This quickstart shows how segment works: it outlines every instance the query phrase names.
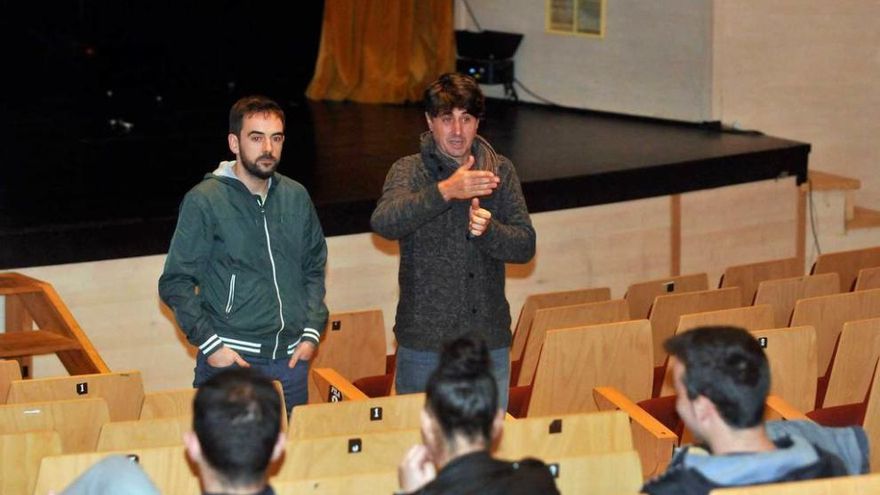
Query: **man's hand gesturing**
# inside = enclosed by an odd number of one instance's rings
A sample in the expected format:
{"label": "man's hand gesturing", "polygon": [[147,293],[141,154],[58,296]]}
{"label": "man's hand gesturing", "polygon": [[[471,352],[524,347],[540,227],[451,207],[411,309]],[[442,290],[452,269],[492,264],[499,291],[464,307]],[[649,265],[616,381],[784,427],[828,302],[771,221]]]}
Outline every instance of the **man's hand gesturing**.
{"label": "man's hand gesturing", "polygon": [[473,155],[469,155],[465,163],[459,167],[453,175],[438,184],[438,188],[445,201],[449,201],[453,199],[469,199],[477,197],[490,195],[500,182],[500,178],[493,173],[488,171],[472,170],[475,160]]}

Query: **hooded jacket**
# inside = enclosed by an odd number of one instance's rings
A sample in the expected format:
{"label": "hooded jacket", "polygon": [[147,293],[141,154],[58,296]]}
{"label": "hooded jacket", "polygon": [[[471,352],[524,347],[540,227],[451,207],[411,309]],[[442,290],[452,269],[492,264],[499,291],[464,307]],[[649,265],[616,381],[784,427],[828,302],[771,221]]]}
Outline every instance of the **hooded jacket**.
{"label": "hooded jacket", "polygon": [[485,140],[477,135],[471,150],[476,162],[473,169],[492,170],[500,179],[500,184],[490,196],[479,198],[480,206],[493,214],[488,228],[481,236],[471,237],[468,232],[470,200],[444,201],[437,184],[449,178],[460,167],[456,161],[438,151],[431,132],[422,134],[420,153],[402,158],[393,164],[386,178],[382,195],[371,217],[371,226],[376,233],[388,239],[399,240],[400,250],[399,287],[400,293],[394,330],[399,344],[414,350],[438,352],[445,341],[464,335],[473,335],[485,340],[490,349],[508,347],[511,340],[509,305],[505,297],[505,262],[526,263],[535,254],[535,235],[515,169],[509,160],[497,154]]}
{"label": "hooded jacket", "polygon": [[773,439],[777,449],[768,452],[713,455],[701,448],[685,447],[675,455],[665,473],[645,484],[641,491],[653,495],[706,495],[715,488],[754,485],[848,475],[847,471],[840,459],[797,435]]}
{"label": "hooded jacket", "polygon": [[226,345],[242,354],[277,359],[289,356],[302,338],[318,345],[329,312],[323,301],[325,293],[324,277],[327,249],[322,230],[313,205],[304,186],[276,172],[271,178],[265,201],[250,192],[232,173],[233,162],[222,162],[215,172],[207,174],[202,181],[187,193],[182,203],[177,225],[159,283],[160,298],[173,310],[178,323],[190,342],[207,357]]}

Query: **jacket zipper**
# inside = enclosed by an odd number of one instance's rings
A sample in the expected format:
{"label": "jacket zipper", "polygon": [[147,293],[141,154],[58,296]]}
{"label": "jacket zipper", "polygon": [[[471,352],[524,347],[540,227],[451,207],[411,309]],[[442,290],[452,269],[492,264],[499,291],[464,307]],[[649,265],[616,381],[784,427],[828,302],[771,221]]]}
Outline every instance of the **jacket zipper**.
{"label": "jacket zipper", "polygon": [[272,358],[276,360],[277,349],[278,349],[280,333],[284,330],[285,326],[283,315],[283,305],[277,280],[276,268],[271,248],[271,243],[265,211],[264,202],[258,198],[257,201],[262,216],[265,235],[267,243],[267,248],[270,262],[272,269],[273,282],[276,290],[276,295],[279,305],[279,315],[281,324],[275,339],[275,345],[273,349]]}
{"label": "jacket zipper", "polygon": [[225,310],[226,315],[228,319],[233,306],[235,291],[235,287],[236,275],[232,273],[230,280],[228,296],[227,304]]}

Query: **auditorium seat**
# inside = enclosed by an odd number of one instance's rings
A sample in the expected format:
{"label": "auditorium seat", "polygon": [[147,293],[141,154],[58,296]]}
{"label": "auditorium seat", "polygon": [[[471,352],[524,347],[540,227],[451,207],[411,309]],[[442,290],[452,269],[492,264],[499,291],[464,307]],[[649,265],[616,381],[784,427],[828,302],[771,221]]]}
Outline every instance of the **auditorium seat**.
{"label": "auditorium seat", "polygon": [[634,283],[629,286],[624,296],[628,305],[631,319],[638,319],[647,318],[656,297],[662,295],[708,290],[708,277],[706,273],[697,273],[695,274],[673,276],[647,281]]}
{"label": "auditorium seat", "polygon": [[866,268],[859,270],[855,284],[854,291],[864,290],[876,289],[880,288],[880,267],[874,267],[870,268]]}
{"label": "auditorium seat", "polygon": [[625,300],[620,299],[600,302],[588,303],[542,309],[537,310],[527,340],[520,366],[511,366],[511,383],[520,386],[531,385],[544,342],[546,332],[551,329],[555,329],[625,321],[629,319],[629,312]]}
{"label": "auditorium seat", "polygon": [[[383,313],[381,309],[371,309],[330,314],[315,356],[311,360],[311,369],[331,368],[351,382],[366,377],[378,376],[386,374],[386,337]],[[324,402],[314,380],[309,380],[310,401]]]}
{"label": "auditorium seat", "polygon": [[747,264],[731,266],[726,269],[719,283],[719,288],[736,287],[741,287],[742,305],[751,305],[760,281],[771,280],[795,277],[804,275],[804,269],[803,262],[798,258],[794,257]]}
{"label": "auditorium seat", "polygon": [[792,315],[791,326],[811,325],[816,329],[818,352],[818,374],[823,380],[827,380],[827,375],[838,339],[844,322],[880,317],[880,289],[864,291],[845,293],[798,300]]}
{"label": "auditorium seat", "polygon": [[761,485],[748,487],[737,487],[711,490],[710,495],[867,495],[880,493],[880,474],[868,474],[870,475],[851,476]]}
{"label": "auditorium seat", "polygon": [[359,400],[346,400],[333,403],[311,404],[294,408],[291,419],[290,438],[295,440],[366,433],[375,433],[406,429],[416,429],[420,427],[420,414],[425,404],[425,395],[420,393],[378,398],[367,398]]}
{"label": "auditorium seat", "polygon": [[649,318],[652,326],[654,367],[663,366],[666,360],[666,353],[663,347],[663,342],[673,335],[679,323],[680,315],[733,308],[744,306],[742,302],[741,291],[737,286],[731,288],[717,289],[659,296],[655,300],[651,310]]}
{"label": "auditorium seat", "polygon": [[113,454],[133,456],[156,486],[160,493],[179,495],[197,495],[201,493],[197,473],[191,468],[182,446],[130,449],[113,452],[96,452],[43,457],[33,493],[43,495],[52,490],[59,493],[89,468],[107,456]]}
{"label": "auditorium seat", "polygon": [[144,395],[144,399],[139,418],[142,419],[151,419],[192,415],[193,400],[196,392],[196,388],[188,387],[188,388],[147,392]]}
{"label": "auditorium seat", "polygon": [[286,453],[276,479],[280,481],[289,481],[316,478],[389,471],[395,469],[404,455],[413,445],[421,443],[420,429],[409,429],[389,432],[373,433],[360,433],[348,435],[305,439],[289,439],[286,446]]}
{"label": "auditorium seat", "polygon": [[587,455],[628,451],[634,448],[627,415],[616,411],[598,412],[532,417],[505,421],[502,434],[494,451],[495,456],[502,459],[515,460],[530,456],[541,459],[566,456]]}
{"label": "auditorium seat", "polygon": [[829,375],[828,384],[823,399],[820,403],[822,407],[830,407],[864,401],[870,388],[871,383],[872,371],[880,358],[880,317],[871,319],[851,321],[844,323]]}
{"label": "auditorium seat", "polygon": [[38,430],[29,432],[0,434],[0,480],[0,493],[7,495],[30,495],[34,493],[34,488],[41,459],[46,456],[55,455],[60,455],[62,451],[60,438],[57,432],[50,430]]}
{"label": "auditorium seat", "polygon": [[552,330],[547,332],[528,402],[525,416],[544,416],[558,414],[591,412],[598,411],[593,395],[593,388],[612,385],[636,401],[651,398],[653,373],[651,331],[650,322],[644,319],[621,322]]}
{"label": "auditorium seat", "polygon": [[4,434],[38,430],[52,430],[58,433],[63,453],[91,452],[95,450],[102,426],[111,420],[107,404],[103,398],[94,397],[85,399],[64,400],[0,405],[0,433]]}
{"label": "auditorium seat", "polygon": [[290,481],[281,481],[274,479],[270,481],[276,495],[345,495],[361,493],[394,494],[399,488],[397,469],[385,470],[387,471],[329,477],[312,478]]}
{"label": "auditorium seat", "polygon": [[859,271],[864,268],[876,267],[880,266],[880,246],[869,248],[820,254],[813,265],[812,274],[818,274],[835,272],[839,274],[841,285],[841,292],[851,291],[853,287]]}
{"label": "auditorium seat", "polygon": [[366,394],[356,387],[354,384],[332,368],[312,368],[310,374],[310,389],[317,390],[313,395],[310,391],[310,403],[334,402],[365,399],[369,398]]}
{"label": "auditorium seat", "polygon": [[817,393],[816,369],[817,365],[817,351],[815,329],[810,326],[801,326],[797,327],[776,328],[751,332],[762,344],[770,365],[771,379],[771,387],[770,394],[780,397],[801,411],[810,411],[814,406]]}
{"label": "auditorium seat", "polygon": [[[702,326],[733,326],[752,331],[768,329],[774,327],[773,309],[767,305],[758,305],[712,311],[706,311],[697,313],[683,314],[679,317],[679,321],[674,333],[676,335]],[[671,371],[665,362],[662,366],[663,373],[656,372],[652,397],[662,397],[675,394],[672,383]],[[660,382],[655,381],[662,378]]]}
{"label": "auditorium seat", "polygon": [[10,385],[6,403],[12,404],[28,402],[50,401],[96,397],[102,397],[106,402],[112,421],[134,420],[139,418],[144,396],[143,382],[139,371],[118,372],[57,377],[12,381]]}
{"label": "auditorium seat", "polygon": [[619,495],[638,494],[643,483],[643,479],[638,452],[630,451],[578,456],[558,457],[542,459],[554,475],[557,487],[561,494]]}
{"label": "auditorium seat", "polygon": [[10,382],[22,379],[20,366],[16,360],[0,360],[0,404],[6,403]]}
{"label": "auditorium seat", "polygon": [[776,327],[788,326],[796,303],[800,299],[817,297],[839,293],[839,276],[835,273],[829,273],[818,275],[811,275],[782,279],[763,281],[759,284],[754,302],[755,305],[768,304],[774,308],[774,319]]}
{"label": "auditorium seat", "polygon": [[112,422],[104,424],[99,435],[96,452],[106,452],[138,448],[183,446],[183,433],[192,430],[192,416],[179,416],[172,417]]}
{"label": "auditorium seat", "polygon": [[537,310],[547,308],[580,304],[610,300],[610,289],[606,287],[549,292],[528,295],[524,303],[514,329],[513,334],[510,353],[512,362],[520,361],[522,356],[535,314]]}

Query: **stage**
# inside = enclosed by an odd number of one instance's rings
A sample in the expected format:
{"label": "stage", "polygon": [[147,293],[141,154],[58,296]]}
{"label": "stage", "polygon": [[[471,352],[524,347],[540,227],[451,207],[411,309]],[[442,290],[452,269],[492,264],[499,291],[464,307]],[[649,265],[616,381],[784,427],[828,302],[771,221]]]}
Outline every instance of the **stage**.
{"label": "stage", "polygon": [[[0,194],[0,269],[61,264],[161,254],[167,251],[181,197],[222,159],[231,158],[226,145],[226,113],[230,103],[219,97],[192,109],[171,103],[103,110],[83,122],[63,113],[43,117],[56,122],[44,127],[39,120],[24,121],[14,132],[21,153],[6,169]],[[491,99],[479,132],[516,165],[530,211],[536,213],[655,197],[793,176],[798,184],[806,180],[809,144],[754,133],[726,132],[707,124],[682,123]],[[419,135],[426,127],[421,109],[416,105],[376,105],[295,100],[282,101],[287,113],[286,143],[279,171],[303,183],[311,193],[327,237],[369,232],[369,220],[389,166],[401,156],[417,152]]]}

